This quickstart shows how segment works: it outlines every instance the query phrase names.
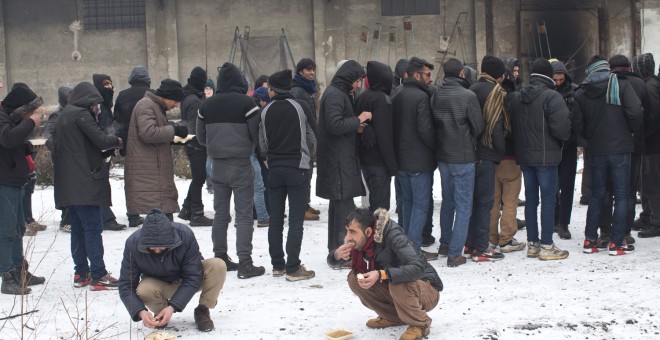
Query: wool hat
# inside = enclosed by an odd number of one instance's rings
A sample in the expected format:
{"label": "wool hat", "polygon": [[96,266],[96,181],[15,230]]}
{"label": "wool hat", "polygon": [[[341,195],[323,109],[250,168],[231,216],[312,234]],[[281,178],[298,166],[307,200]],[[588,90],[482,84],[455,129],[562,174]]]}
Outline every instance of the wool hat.
{"label": "wool hat", "polygon": [[213,80],[209,78],[210,79],[207,79],[205,87],[209,88],[213,88],[211,89],[215,90],[215,84]]}
{"label": "wool hat", "polygon": [[268,94],[268,89],[264,87],[260,87],[253,91],[252,97],[256,99],[262,100],[266,102],[270,102],[270,98]]}
{"label": "wool hat", "polygon": [[32,112],[43,104],[42,98],[37,96],[28,86],[14,86],[2,101],[1,106],[6,109],[7,113],[12,114],[12,117],[19,115],[21,119],[24,114]]}
{"label": "wool hat", "polygon": [[485,55],[482,60],[481,67],[481,72],[485,73],[496,79],[500,78],[506,71],[505,63],[499,58],[491,55]]}
{"label": "wool hat", "polygon": [[181,85],[178,81],[170,79],[166,79],[161,82],[160,87],[156,91],[156,95],[164,98],[173,100],[178,102],[182,101],[183,97],[183,90]]}
{"label": "wool hat", "polygon": [[288,69],[284,69],[286,70],[279,71],[269,76],[268,81],[268,86],[275,92],[279,94],[287,93],[291,90],[292,84],[292,71]]}
{"label": "wool hat", "polygon": [[190,76],[188,79],[188,83],[196,89],[200,91],[203,91],[206,85],[207,78],[207,72],[202,68],[198,66],[191,71]]}
{"label": "wool hat", "polygon": [[308,58],[303,58],[297,63],[296,68],[296,74],[299,74],[302,70],[307,69],[311,69],[315,70],[316,69],[316,65],[314,61],[312,59]]}
{"label": "wool hat", "polygon": [[541,74],[550,78],[552,78],[552,77],[554,73],[553,68],[550,62],[547,60],[543,58],[537,58],[533,63],[531,69],[531,73]]}

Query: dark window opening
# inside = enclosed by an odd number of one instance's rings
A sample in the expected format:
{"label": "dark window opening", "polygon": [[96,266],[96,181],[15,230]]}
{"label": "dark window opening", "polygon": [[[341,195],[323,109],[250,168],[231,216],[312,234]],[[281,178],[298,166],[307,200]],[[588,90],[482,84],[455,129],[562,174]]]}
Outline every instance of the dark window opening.
{"label": "dark window opening", "polygon": [[440,2],[437,0],[381,0],[381,16],[398,16],[421,15],[436,15],[440,14]]}
{"label": "dark window opening", "polygon": [[90,30],[123,29],[144,28],[146,19],[145,8],[145,0],[83,0],[83,29]]}

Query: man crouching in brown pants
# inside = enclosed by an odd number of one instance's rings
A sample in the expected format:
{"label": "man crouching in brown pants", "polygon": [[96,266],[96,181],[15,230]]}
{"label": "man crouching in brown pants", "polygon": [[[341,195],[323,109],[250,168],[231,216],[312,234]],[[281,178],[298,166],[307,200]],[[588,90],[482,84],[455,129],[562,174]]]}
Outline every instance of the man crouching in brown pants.
{"label": "man crouching in brown pants", "polygon": [[134,321],[142,320],[144,326],[150,328],[167,326],[174,312],[181,312],[196,293],[201,290],[199,305],[194,311],[194,319],[199,330],[206,332],[214,329],[214,324],[210,317],[209,308],[215,308],[217,299],[225,281],[227,268],[223,260],[216,258],[203,260],[194,233],[186,225],[172,222],[159,209],[152,209],[145,219],[142,228],[130,235],[126,242],[119,281],[119,291],[121,299]]}
{"label": "man crouching in brown pants", "polygon": [[345,244],[336,249],[330,260],[340,264],[345,261],[352,261],[352,269],[348,276],[349,287],[360,299],[363,305],[377,313],[378,317],[368,320],[366,325],[371,328],[384,328],[403,325],[409,325],[399,340],[421,339],[429,335],[432,320],[426,313],[436,307],[439,300],[439,293],[443,288],[442,282],[434,268],[417,252],[401,227],[390,219],[386,209],[378,209],[372,214],[368,209],[357,209],[347,216]]}

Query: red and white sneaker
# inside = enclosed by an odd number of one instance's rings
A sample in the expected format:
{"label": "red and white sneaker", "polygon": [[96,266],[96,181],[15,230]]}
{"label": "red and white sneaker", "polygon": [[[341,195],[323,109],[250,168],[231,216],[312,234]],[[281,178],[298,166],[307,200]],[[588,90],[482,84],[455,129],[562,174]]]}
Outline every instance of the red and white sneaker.
{"label": "red and white sneaker", "polygon": [[630,245],[623,241],[621,245],[617,247],[615,243],[611,242],[608,247],[609,251],[609,255],[613,256],[617,256],[630,254],[634,252],[635,249],[633,245]]}
{"label": "red and white sneaker", "polygon": [[489,248],[482,252],[480,252],[475,250],[475,251],[472,256],[472,260],[475,262],[485,262],[498,261],[504,259],[504,254],[495,251],[491,248]]}
{"label": "red and white sneaker", "polygon": [[583,253],[591,254],[592,253],[598,253],[599,251],[599,249],[596,241],[586,239],[584,242],[583,247]]}
{"label": "red and white sneaker", "polygon": [[118,280],[113,277],[109,274],[108,274],[98,279],[92,279],[90,286],[90,290],[93,291],[118,290]]}
{"label": "red and white sneaker", "polygon": [[81,288],[86,286],[90,284],[92,280],[91,277],[91,273],[88,272],[88,273],[84,276],[77,274],[74,277],[73,286],[77,288]]}
{"label": "red and white sneaker", "polygon": [[466,246],[464,246],[463,256],[467,258],[468,259],[470,259],[476,251],[476,249],[471,249]]}

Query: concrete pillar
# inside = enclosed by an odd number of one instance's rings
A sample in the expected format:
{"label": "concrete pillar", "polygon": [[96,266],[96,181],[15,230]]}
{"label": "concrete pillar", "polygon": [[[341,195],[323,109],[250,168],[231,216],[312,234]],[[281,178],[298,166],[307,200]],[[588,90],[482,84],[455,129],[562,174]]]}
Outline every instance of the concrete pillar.
{"label": "concrete pillar", "polygon": [[4,1],[0,0],[0,80],[5,88],[0,89],[0,97],[3,98],[7,90],[6,88],[8,85],[7,79],[6,58],[5,32],[4,25]]}
{"label": "concrete pillar", "polygon": [[145,0],[146,20],[147,62],[147,66],[151,75],[154,88],[158,87],[160,80],[167,78],[179,80],[179,63],[177,33],[176,4],[176,0]]}
{"label": "concrete pillar", "polygon": [[317,64],[317,77],[320,91],[329,84],[336,71],[336,64],[341,60],[345,59],[346,51],[346,29],[344,26],[344,0],[313,0],[314,32],[315,60]]}
{"label": "concrete pillar", "polygon": [[[474,0],[474,21],[476,61],[480,64],[481,61],[486,54],[488,54],[487,47],[486,19],[486,0]],[[477,70],[479,70],[480,65],[478,65]]]}

